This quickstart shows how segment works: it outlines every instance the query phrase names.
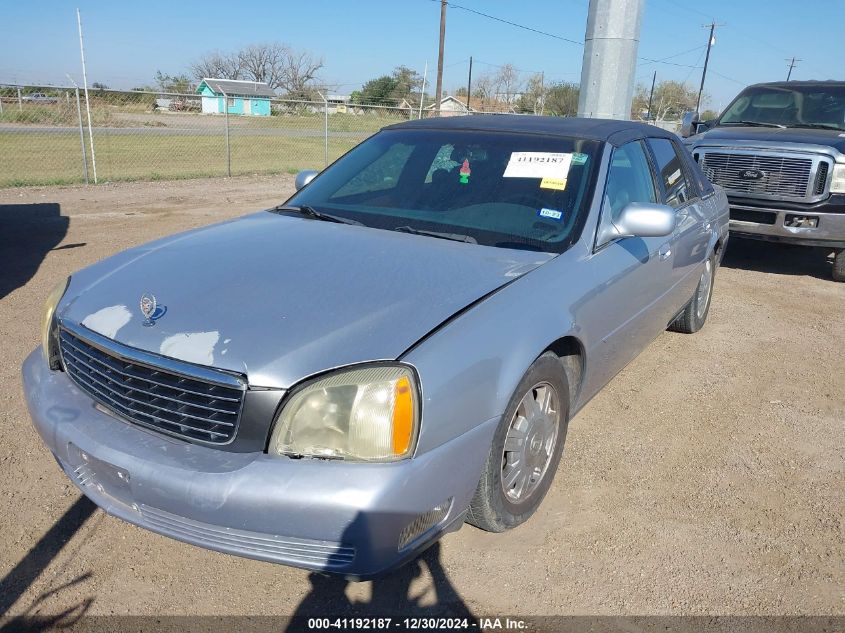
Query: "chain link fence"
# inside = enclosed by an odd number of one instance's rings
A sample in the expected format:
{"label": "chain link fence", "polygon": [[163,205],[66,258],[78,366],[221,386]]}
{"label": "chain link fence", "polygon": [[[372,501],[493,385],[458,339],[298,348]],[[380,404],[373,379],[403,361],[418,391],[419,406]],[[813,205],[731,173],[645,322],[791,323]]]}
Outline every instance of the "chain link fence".
{"label": "chain link fence", "polygon": [[[437,115],[430,107],[422,110],[406,102],[400,107],[354,104],[329,98],[319,101],[295,101],[275,98],[251,103],[240,97],[204,97],[200,95],[90,89],[87,104],[83,91],[70,87],[0,86],[0,187],[145,180],[144,181],[254,174],[294,173],[303,169],[320,169],[381,128],[407,119]],[[466,113],[459,108],[440,111],[442,116]],[[514,112],[512,108],[489,109],[496,112]]]}
{"label": "chain link fence", "polygon": [[[267,98],[261,107],[244,105],[244,99],[229,97],[206,101],[199,95],[89,89],[88,109],[83,91],[70,87],[42,89],[24,86],[0,86],[0,187],[188,178],[252,174],[294,173],[302,169],[319,169],[386,125],[419,116],[411,107],[355,106],[327,101],[295,101]],[[235,111],[254,108],[267,114],[242,114]],[[213,107],[221,112],[207,112]]]}

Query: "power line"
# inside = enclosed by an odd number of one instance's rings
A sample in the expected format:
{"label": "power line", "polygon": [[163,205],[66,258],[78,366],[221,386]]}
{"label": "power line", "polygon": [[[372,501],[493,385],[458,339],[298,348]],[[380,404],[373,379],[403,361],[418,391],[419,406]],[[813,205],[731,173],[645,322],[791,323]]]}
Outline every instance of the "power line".
{"label": "power line", "polygon": [[[478,15],[494,21],[500,22],[518,28],[551,38],[577,45],[583,46],[585,42],[575,40],[562,36],[544,31],[489,14],[451,2],[447,2],[448,5],[454,8]],[[439,0],[430,0],[433,1],[441,1]]]}

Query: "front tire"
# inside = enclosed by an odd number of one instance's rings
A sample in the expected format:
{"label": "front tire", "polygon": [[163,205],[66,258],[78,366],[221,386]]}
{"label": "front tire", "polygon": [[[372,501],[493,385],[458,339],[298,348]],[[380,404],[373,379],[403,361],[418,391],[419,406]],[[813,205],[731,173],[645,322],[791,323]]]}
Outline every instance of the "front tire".
{"label": "front tire", "polygon": [[712,253],[706,262],[693,296],[682,312],[667,328],[671,331],[685,333],[694,333],[700,330],[706,321],[710,308],[716,269],[716,255]]}
{"label": "front tire", "polygon": [[544,353],[531,365],[512,396],[496,431],[482,475],[467,514],[467,522],[486,531],[502,532],[522,524],[532,516],[544,498],[552,482],[560,460],[567,430],[569,410],[569,387],[564,369],[558,357],[552,353]]}
{"label": "front tire", "polygon": [[845,249],[842,249],[835,252],[834,256],[832,274],[833,280],[839,282],[845,282]]}

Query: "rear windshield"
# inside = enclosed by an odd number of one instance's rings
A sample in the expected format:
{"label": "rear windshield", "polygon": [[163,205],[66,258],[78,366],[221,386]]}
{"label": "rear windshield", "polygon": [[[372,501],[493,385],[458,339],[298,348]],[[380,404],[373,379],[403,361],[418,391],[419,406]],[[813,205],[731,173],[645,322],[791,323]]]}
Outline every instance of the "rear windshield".
{"label": "rear windshield", "polygon": [[600,142],[537,135],[443,130],[385,130],[353,149],[287,202],[291,205],[307,205],[324,213],[341,216],[381,229],[430,231],[469,238],[464,241],[493,246],[555,252],[561,252],[577,239],[590,200]]}

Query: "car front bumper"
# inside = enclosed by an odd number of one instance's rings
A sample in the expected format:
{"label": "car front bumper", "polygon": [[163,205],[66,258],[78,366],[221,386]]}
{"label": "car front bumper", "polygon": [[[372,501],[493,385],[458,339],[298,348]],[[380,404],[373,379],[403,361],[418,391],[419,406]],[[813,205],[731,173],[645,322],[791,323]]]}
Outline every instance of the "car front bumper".
{"label": "car front bumper", "polygon": [[[807,206],[807,208],[776,208],[746,204],[735,200],[730,200],[731,219],[729,227],[731,232],[738,236],[770,241],[782,242],[808,246],[817,246],[835,248],[845,248],[845,212],[824,212],[825,204]],[[797,226],[802,218],[813,220],[817,226]]]}
{"label": "car front bumper", "polygon": [[[409,560],[443,534],[459,528],[474,491],[498,420],[492,419],[441,446],[403,462],[374,464],[277,457],[261,453],[235,453],[183,442],[131,424],[113,416],[76,387],[64,372],[48,370],[39,347],[23,363],[23,385],[33,424],[71,481],[106,512],[149,530],[202,547],[236,555],[357,578],[371,577]],[[438,523],[400,548],[400,533],[429,510],[451,499],[449,511]]]}

